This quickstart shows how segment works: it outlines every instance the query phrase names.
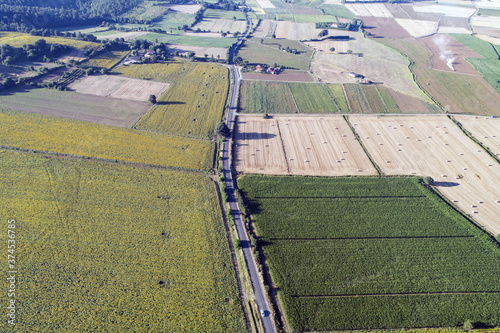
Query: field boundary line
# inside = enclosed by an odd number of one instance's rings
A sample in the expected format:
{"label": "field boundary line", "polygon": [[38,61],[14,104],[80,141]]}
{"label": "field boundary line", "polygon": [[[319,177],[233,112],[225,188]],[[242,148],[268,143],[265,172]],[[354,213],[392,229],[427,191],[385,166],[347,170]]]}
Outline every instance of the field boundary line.
{"label": "field boundary line", "polygon": [[290,173],[290,167],[289,165],[287,156],[285,147],[282,136],[281,131],[279,124],[279,122],[276,118],[276,123],[282,148],[284,157],[286,162],[287,172],[288,173]]}
{"label": "field boundary line", "polygon": [[349,112],[353,113],[352,108],[349,101],[347,97],[347,94],[345,90],[345,84],[341,84],[344,95],[344,97],[346,101],[347,106],[349,110]]}
{"label": "field boundary line", "polygon": [[325,238],[269,238],[269,240],[273,241],[323,241],[334,240],[332,241],[339,240],[380,240],[413,239],[433,239],[456,238],[475,238],[475,235],[456,235],[452,236],[441,235],[437,236],[400,236],[388,237],[390,236],[384,237],[347,237]]}
{"label": "field boundary line", "polygon": [[468,137],[486,151],[494,159],[500,164],[500,160],[498,156],[496,155],[491,151],[484,145],[470,132],[457,120],[452,115],[448,115],[448,118]]}
{"label": "field boundary line", "polygon": [[89,156],[73,154],[64,153],[58,152],[24,148],[0,145],[0,149],[11,151],[24,153],[43,154],[49,157],[57,157],[71,159],[76,159],[74,158],[97,162],[101,162],[115,164],[139,167],[146,167],[150,168],[163,169],[175,171],[180,171],[193,173],[206,175],[205,172],[209,169],[198,169],[179,167],[174,166],[153,164],[136,162],[127,161],[119,159],[109,159]]}
{"label": "field boundary line", "polygon": [[302,113],[297,104],[292,90],[289,82],[286,82],[287,87],[288,86],[290,93],[290,94],[292,97],[292,99],[296,108],[296,113]]}
{"label": "field boundary line", "polygon": [[350,122],[347,115],[342,116],[347,123],[354,135],[372,164],[380,176],[385,176],[385,175],[381,169],[375,162],[368,150],[363,143],[359,135],[354,128]]}
{"label": "field boundary line", "polygon": [[331,100],[337,109],[339,113],[343,113],[342,112],[338,106],[335,100],[331,94],[329,90],[329,89],[326,88],[326,85],[323,84],[322,86],[323,88],[327,93],[330,97]]}
{"label": "field boundary line", "polygon": [[375,86],[375,91],[376,89],[377,93],[385,108],[387,113],[391,113],[388,107],[387,106],[387,105],[381,95],[379,90],[377,86]]}
{"label": "field boundary line", "polygon": [[458,295],[481,294],[500,294],[500,291],[462,291],[460,292],[431,292],[409,293],[401,293],[379,294],[357,294],[335,295],[292,295],[291,298],[339,298],[362,297],[391,297],[414,296],[423,296],[436,295],[434,296],[443,295]]}

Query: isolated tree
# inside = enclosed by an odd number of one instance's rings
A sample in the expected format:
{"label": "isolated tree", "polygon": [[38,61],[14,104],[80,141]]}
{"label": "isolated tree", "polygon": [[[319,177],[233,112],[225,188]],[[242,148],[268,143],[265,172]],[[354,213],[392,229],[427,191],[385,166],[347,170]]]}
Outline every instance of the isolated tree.
{"label": "isolated tree", "polygon": [[321,31],[318,35],[319,37],[323,37],[328,35],[328,33],[329,33],[327,29],[325,29]]}
{"label": "isolated tree", "polygon": [[265,40],[261,39],[260,40],[260,44],[263,44],[263,41]]}
{"label": "isolated tree", "polygon": [[333,48],[332,46],[330,49],[331,52],[334,52],[335,50],[334,46]]}
{"label": "isolated tree", "polygon": [[102,76],[103,75],[107,74],[108,70],[107,68],[102,68],[100,72],[101,72]]}
{"label": "isolated tree", "polygon": [[156,96],[153,94],[151,94],[148,99],[151,104],[156,104],[157,102]]}
{"label": "isolated tree", "polygon": [[347,49],[347,54],[352,54],[353,52],[353,51],[349,49],[348,51]]}
{"label": "isolated tree", "polygon": [[474,329],[474,326],[471,320],[466,320],[463,326],[463,327],[465,331],[470,331]]}

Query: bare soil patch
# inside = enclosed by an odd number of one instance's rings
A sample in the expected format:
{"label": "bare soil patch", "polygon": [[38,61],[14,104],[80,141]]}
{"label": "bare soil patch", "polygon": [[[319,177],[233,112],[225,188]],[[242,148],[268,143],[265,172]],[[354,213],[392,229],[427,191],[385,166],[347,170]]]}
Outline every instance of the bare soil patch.
{"label": "bare soil patch", "polygon": [[303,14],[314,15],[323,15],[323,11],[320,10],[320,9],[303,6],[291,3],[285,3],[285,4],[287,8],[290,12],[292,14],[299,15]]}
{"label": "bare soil patch", "polygon": [[489,27],[483,26],[474,26],[474,32],[480,35],[486,36],[489,38],[495,38],[496,40],[495,44],[500,45],[498,41],[499,38],[500,40],[500,29],[496,28]]}
{"label": "bare soil patch", "polygon": [[117,31],[116,33],[103,36],[99,36],[99,39],[104,40],[106,39],[113,40],[117,38],[124,38],[126,41],[140,37],[148,33],[148,31],[141,31],[121,32]]}
{"label": "bare soil patch", "polygon": [[49,115],[121,127],[130,127],[147,112],[151,105],[150,103],[131,100],[127,100],[110,97],[91,95],[65,91],[58,91],[54,89],[34,89],[26,87],[17,87],[3,92],[0,96],[0,105],[12,109],[29,112]]}
{"label": "bare soil patch", "polygon": [[449,36],[442,34],[437,34],[432,36],[419,39],[432,51],[432,68],[440,70],[451,71],[455,71],[461,73],[476,75],[481,76],[464,58],[467,57],[474,57],[481,58],[481,56],[466,46]]}
{"label": "bare soil patch", "polygon": [[190,52],[194,52],[197,57],[203,57],[206,53],[210,57],[218,58],[224,59],[226,55],[227,49],[223,48],[207,47],[195,46],[172,44],[168,46],[173,52],[178,51],[182,54],[186,54]]}
{"label": "bare soil patch", "polygon": [[394,3],[385,3],[386,8],[390,11],[394,18],[409,19],[412,17],[402,8],[400,4]]}
{"label": "bare soil patch", "polygon": [[386,6],[382,3],[365,3],[367,4],[360,3],[355,4],[346,4],[345,6],[350,10],[357,16],[374,17],[387,17],[385,18],[394,17],[390,10],[386,8]]}
{"label": "bare soil patch", "polygon": [[236,151],[237,161],[237,168],[238,172],[255,173],[334,176],[357,175],[377,175],[376,171],[359,143],[356,139],[343,117],[338,115],[321,117],[301,116],[274,116],[271,120],[253,116],[239,116]]}
{"label": "bare soil patch", "polygon": [[468,23],[468,19],[466,18],[456,17],[444,16],[441,18],[440,25],[440,30],[442,26],[443,27],[456,28],[460,28],[470,30],[469,24]]}
{"label": "bare soil patch", "polygon": [[252,36],[260,38],[271,37],[275,33],[276,27],[276,21],[270,20],[261,20],[260,24],[259,25]]}
{"label": "bare soil patch", "polygon": [[83,50],[74,48],[73,49],[70,53],[63,55],[56,60],[67,63],[69,60],[80,61],[84,60],[85,58],[85,56]]}
{"label": "bare soil patch", "polygon": [[300,23],[285,21],[277,21],[275,30],[276,38],[281,38],[295,40],[307,40],[317,38],[319,33],[322,29],[316,29],[315,23]]}
{"label": "bare soil patch", "polygon": [[426,15],[429,14],[433,16],[437,14],[440,14],[452,17],[467,18],[474,14],[474,12],[477,10],[473,7],[451,6],[447,5],[434,4],[430,5],[416,5],[412,7],[415,13],[424,14]]}
{"label": "bare soil patch", "polygon": [[201,7],[201,5],[166,5],[169,9],[180,12],[188,14],[195,14]]}
{"label": "bare soil patch", "polygon": [[287,70],[279,75],[274,75],[268,74],[247,72],[243,73],[243,79],[248,80],[278,81],[299,82],[314,82],[314,77],[310,73],[306,72],[292,71]]}
{"label": "bare soil patch", "polygon": [[500,164],[479,146],[471,140],[446,116],[349,116],[352,123],[372,157],[386,175],[408,175],[431,176],[434,180],[434,186],[466,214],[483,226],[490,232],[495,235],[500,233],[500,189],[498,185],[500,181]]}
{"label": "bare soil patch", "polygon": [[415,11],[413,5],[405,4],[401,4],[403,5],[400,5],[402,9],[412,20],[429,21],[437,22],[442,15],[438,13],[420,12]]}
{"label": "bare soil patch", "polygon": [[368,31],[372,34],[372,38],[386,37],[391,38],[407,38],[412,37],[402,26],[398,24],[394,18],[374,17],[361,17],[364,23],[364,29]]}
{"label": "bare soil patch", "polygon": [[419,37],[428,36],[437,32],[437,21],[424,20],[404,19],[396,19],[396,22],[404,28],[411,36],[415,37]]}
{"label": "bare soil patch", "polygon": [[101,96],[108,96],[116,98],[141,101],[148,101],[149,95],[153,94],[158,97],[162,95],[169,85],[168,83],[122,77],[110,75],[101,75],[97,76],[87,76],[77,80],[69,85],[67,87],[79,93],[89,94]]}

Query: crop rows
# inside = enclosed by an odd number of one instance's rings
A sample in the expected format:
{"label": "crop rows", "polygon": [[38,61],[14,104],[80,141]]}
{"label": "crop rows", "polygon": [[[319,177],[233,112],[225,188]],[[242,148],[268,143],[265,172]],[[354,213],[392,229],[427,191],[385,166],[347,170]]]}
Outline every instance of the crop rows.
{"label": "crop rows", "polygon": [[[1,185],[0,196],[3,203],[0,210],[1,218],[16,219],[17,266],[22,273],[17,275],[16,306],[22,319],[16,325],[16,331],[29,331],[33,328],[48,331],[67,331],[71,330],[105,332],[135,330],[153,332],[244,332],[244,323],[226,237],[214,185],[208,178],[193,174],[106,164],[88,161],[53,158],[48,159],[31,154],[0,152]],[[6,293],[0,297],[4,303],[8,302]],[[1,286],[7,289],[6,280],[2,278]],[[6,244],[6,232],[0,238]]]}
{"label": "crop rows", "polygon": [[337,112],[339,111],[335,104],[332,101],[331,97],[322,85],[315,84],[295,83],[289,83],[291,90],[298,107],[300,113],[324,113]]}
{"label": "crop rows", "polygon": [[84,66],[92,67],[101,69],[102,68],[109,69],[115,65],[129,53],[129,51],[109,51],[95,57],[95,58],[90,59],[84,63]]}
{"label": "crop rows", "polygon": [[241,95],[241,104],[240,111],[244,113],[296,113],[297,111],[289,86],[285,83],[258,81],[251,81],[243,80],[240,87]]}
{"label": "crop rows", "polygon": [[113,160],[157,165],[182,168],[207,170],[210,166],[213,150],[212,143],[202,140],[176,137],[157,133],[116,127],[43,115],[0,109],[0,120],[2,127],[0,134],[0,144],[4,146],[45,151]]}
{"label": "crop rows", "polygon": [[279,289],[278,293],[289,325],[296,331],[350,329],[452,326],[469,319],[491,325],[499,325],[495,304],[500,300],[500,283],[497,277],[500,273],[500,251],[498,244],[447,205],[437,196],[422,186],[417,178],[333,178],[242,176],[238,181],[266,256],[273,282]]}
{"label": "crop rows", "polygon": [[163,95],[158,98],[158,103],[152,107],[144,117],[136,124],[135,128],[164,133],[206,139],[211,138],[216,124],[221,120],[228,91],[228,69],[217,65],[181,62],[173,62],[165,64],[137,65],[117,68],[113,70],[126,76],[144,79],[167,82],[172,84]]}
{"label": "crop rows", "polygon": [[349,110],[345,97],[342,85],[340,84],[329,84],[324,86],[329,92],[332,99],[339,110],[343,113],[347,113],[350,111]]}

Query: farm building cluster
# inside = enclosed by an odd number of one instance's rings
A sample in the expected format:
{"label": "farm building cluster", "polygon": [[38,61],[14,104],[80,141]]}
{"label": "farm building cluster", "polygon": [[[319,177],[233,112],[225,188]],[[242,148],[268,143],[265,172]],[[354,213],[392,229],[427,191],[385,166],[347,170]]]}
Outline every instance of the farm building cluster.
{"label": "farm building cluster", "polygon": [[281,73],[281,68],[279,67],[268,67],[264,65],[260,65],[260,64],[255,67],[255,72],[262,73],[266,73],[274,75],[277,75]]}
{"label": "farm building cluster", "polygon": [[156,52],[152,50],[148,50],[144,52],[139,52],[135,55],[130,55],[124,60],[123,65],[128,66],[126,65],[137,63],[141,63],[148,59],[148,60],[154,58],[152,57],[156,55]]}

